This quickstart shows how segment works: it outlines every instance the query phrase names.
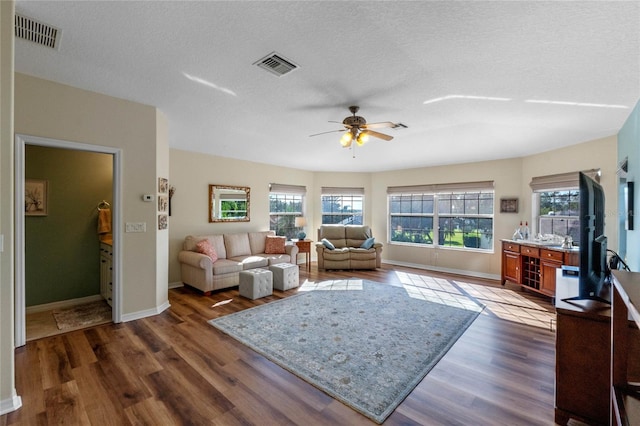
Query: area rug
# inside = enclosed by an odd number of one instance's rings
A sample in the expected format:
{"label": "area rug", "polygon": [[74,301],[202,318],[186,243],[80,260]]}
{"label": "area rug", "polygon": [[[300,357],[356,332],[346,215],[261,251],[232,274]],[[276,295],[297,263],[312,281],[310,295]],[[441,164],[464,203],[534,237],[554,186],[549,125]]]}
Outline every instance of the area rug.
{"label": "area rug", "polygon": [[112,312],[111,307],[103,300],[102,300],[67,308],[54,310],[53,315],[57,324],[58,329],[62,330],[100,324],[110,322],[112,318]]}
{"label": "area rug", "polygon": [[483,307],[475,302],[467,303],[465,309],[428,301],[405,288],[363,280],[342,280],[345,285],[315,286],[312,292],[300,289],[297,295],[211,320],[209,323],[291,372],[378,423],[382,423],[436,364],[475,319]]}

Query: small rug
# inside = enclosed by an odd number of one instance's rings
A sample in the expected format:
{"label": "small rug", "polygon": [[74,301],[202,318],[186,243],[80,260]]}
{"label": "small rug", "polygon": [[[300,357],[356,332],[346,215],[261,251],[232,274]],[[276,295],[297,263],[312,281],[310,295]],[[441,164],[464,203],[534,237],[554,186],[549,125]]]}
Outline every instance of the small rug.
{"label": "small rug", "polygon": [[214,326],[335,398],[378,423],[382,423],[436,364],[481,312],[484,307],[472,301],[463,304],[463,308],[432,302],[403,287],[353,279],[332,282],[327,286],[315,286],[312,291],[305,292],[302,286],[297,295],[208,321]]}
{"label": "small rug", "polygon": [[58,329],[62,330],[85,326],[95,325],[110,322],[112,318],[112,311],[110,306],[103,300],[93,302],[64,309],[58,309],[53,311],[53,315],[56,321]]}

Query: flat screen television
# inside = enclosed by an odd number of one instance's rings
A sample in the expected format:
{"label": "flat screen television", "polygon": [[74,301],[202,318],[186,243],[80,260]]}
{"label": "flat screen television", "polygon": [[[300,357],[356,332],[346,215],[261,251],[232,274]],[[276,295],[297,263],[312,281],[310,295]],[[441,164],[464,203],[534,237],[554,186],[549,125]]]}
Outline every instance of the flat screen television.
{"label": "flat screen television", "polygon": [[607,238],[604,234],[605,197],[602,185],[580,171],[579,176],[579,219],[580,233],[579,252],[580,256],[579,269],[578,296],[563,300],[595,300],[609,304],[610,302],[600,296],[603,287],[608,278],[607,253]]}

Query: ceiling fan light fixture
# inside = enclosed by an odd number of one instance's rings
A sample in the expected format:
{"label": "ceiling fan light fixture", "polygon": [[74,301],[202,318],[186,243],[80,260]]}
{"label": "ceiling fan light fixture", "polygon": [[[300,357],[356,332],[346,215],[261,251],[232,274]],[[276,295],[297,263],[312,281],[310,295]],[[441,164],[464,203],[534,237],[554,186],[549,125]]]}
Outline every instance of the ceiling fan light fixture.
{"label": "ceiling fan light fixture", "polygon": [[353,136],[351,132],[349,131],[348,131],[344,133],[340,140],[341,145],[346,148],[347,148],[350,146],[353,139]]}
{"label": "ceiling fan light fixture", "polygon": [[361,146],[369,140],[369,136],[365,131],[359,133],[356,139],[356,144],[357,142],[358,146]]}

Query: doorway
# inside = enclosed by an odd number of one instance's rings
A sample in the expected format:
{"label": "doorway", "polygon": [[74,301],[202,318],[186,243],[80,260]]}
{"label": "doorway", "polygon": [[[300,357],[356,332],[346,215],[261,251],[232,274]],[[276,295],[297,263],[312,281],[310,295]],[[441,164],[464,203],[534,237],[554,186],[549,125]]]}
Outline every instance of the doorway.
{"label": "doorway", "polygon": [[[113,228],[111,245],[113,258],[112,277],[112,291],[109,321],[120,322],[120,270],[119,253],[120,205],[120,169],[121,153],[119,149],[108,147],[22,135],[16,135],[15,153],[16,159],[15,184],[16,254],[16,270],[15,274],[16,290],[16,346],[23,346],[27,340],[27,329],[26,324],[27,304],[55,308],[60,311],[75,303],[88,303],[101,300],[99,288],[101,254],[98,249],[98,233],[96,227],[99,206],[104,201],[110,200]],[[66,210],[70,217],[73,213],[77,216],[73,223],[77,225],[77,229],[71,226],[71,234],[86,234],[78,238],[84,239],[85,248],[81,241],[76,249],[85,252],[95,247],[95,252],[90,253],[90,264],[84,275],[80,268],[71,272],[68,280],[59,279],[54,286],[48,285],[46,277],[56,277],[55,269],[58,263],[49,259],[49,273],[39,277],[33,265],[33,259],[45,258],[51,253],[62,251],[55,244],[64,244],[68,234],[62,231],[63,225],[53,223],[53,218],[48,225],[53,225],[52,246],[38,254],[38,243],[33,244],[34,233],[44,222],[25,215],[25,204],[29,197],[24,194],[33,182],[25,177],[34,177],[34,171],[29,169],[26,161],[28,153],[40,151],[69,155],[78,158],[100,158],[103,164],[106,156],[111,164],[111,183],[105,192],[96,191],[95,200],[87,201],[87,197],[92,198],[92,193],[84,187],[84,204],[80,204],[81,212]],[[48,193],[48,208],[63,210],[67,207],[62,200],[67,196],[69,208],[73,208],[73,204],[82,198],[81,191],[75,192],[64,186],[74,187],[71,182],[78,179],[71,177],[65,181],[65,176],[58,176]],[[65,268],[60,268],[60,275],[69,274],[69,270],[73,268],[73,261],[69,264]],[[47,296],[55,300],[71,298],[66,306],[63,300],[47,304]],[[84,286],[83,279],[89,275],[88,288],[73,288]],[[86,235],[88,226],[93,226],[92,231],[95,235]],[[60,228],[61,235],[55,236],[56,228]],[[32,290],[39,285],[47,290]],[[75,282],[65,289],[66,281]],[[27,278],[29,278],[29,293],[27,293]],[[93,177],[89,175],[84,180],[89,180]],[[71,331],[71,329],[64,329],[59,332]],[[88,207],[88,203],[94,203],[93,207]],[[50,183],[43,178],[44,184]],[[58,293],[48,295],[42,293]]]}

